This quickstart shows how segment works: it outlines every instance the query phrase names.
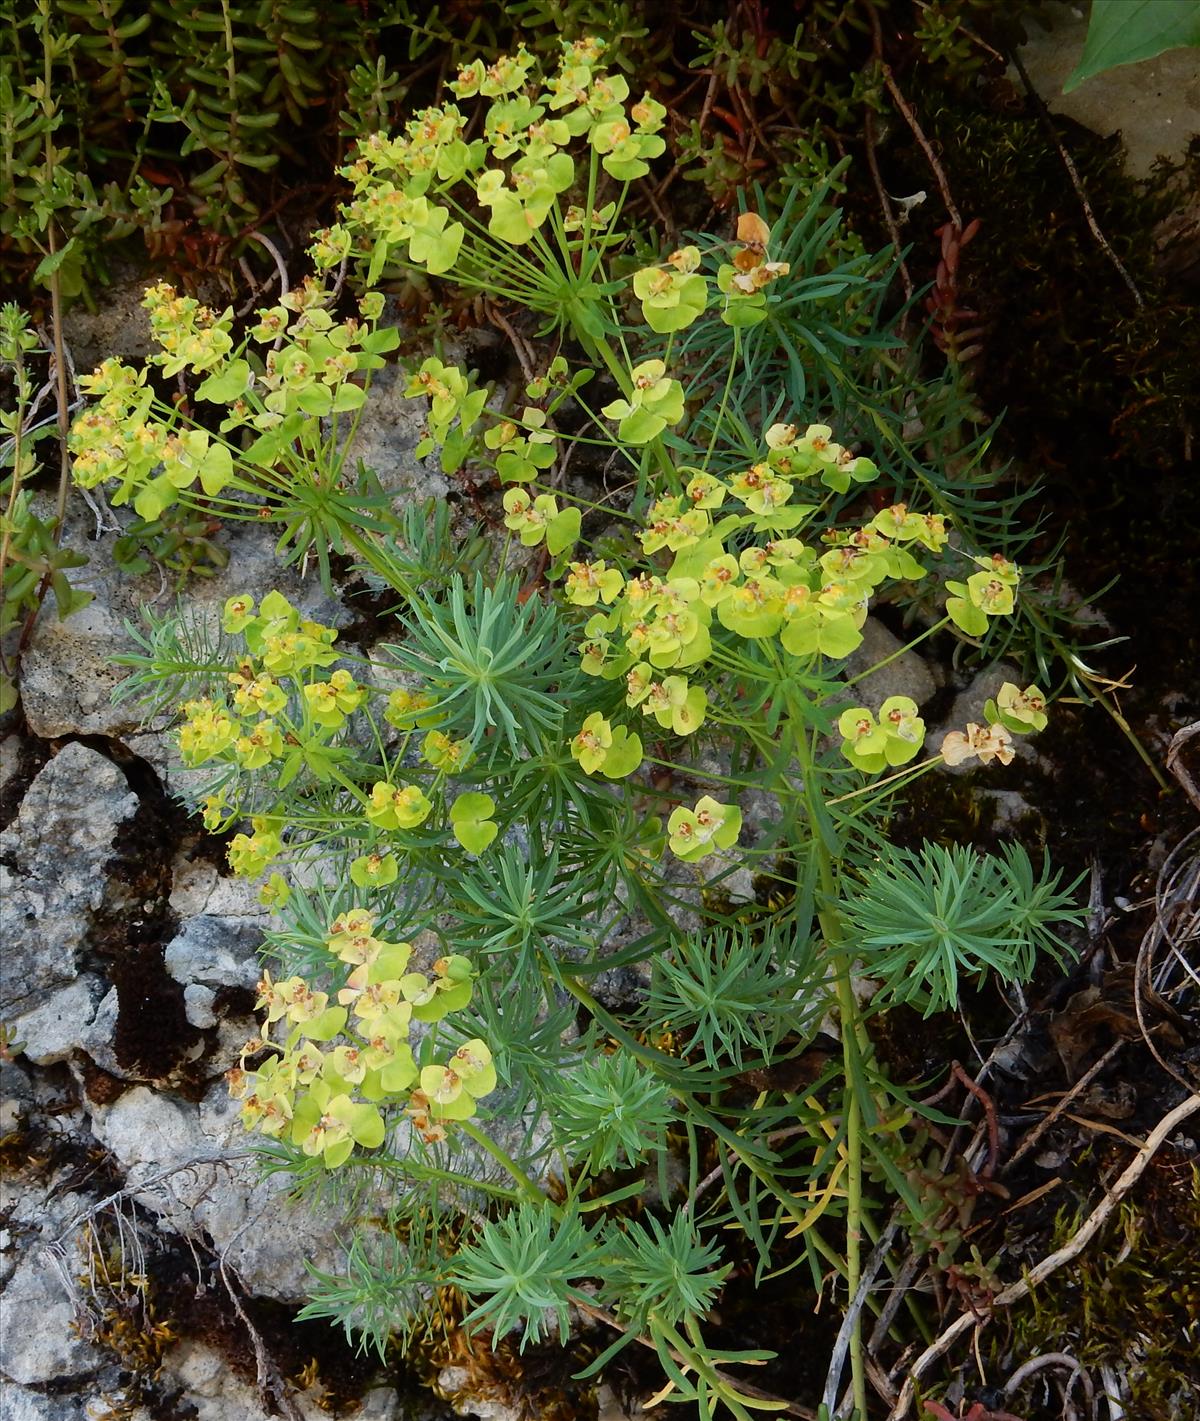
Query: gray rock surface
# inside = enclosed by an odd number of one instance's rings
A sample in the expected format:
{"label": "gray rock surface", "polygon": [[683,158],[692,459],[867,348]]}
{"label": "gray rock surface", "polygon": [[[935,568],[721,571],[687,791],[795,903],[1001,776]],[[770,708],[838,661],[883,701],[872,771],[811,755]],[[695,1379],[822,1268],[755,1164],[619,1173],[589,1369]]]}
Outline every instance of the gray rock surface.
{"label": "gray rock surface", "polygon": [[20,772],[21,759],[26,743],[25,738],[14,732],[0,736],[0,795],[2,795],[16,779]]}
{"label": "gray rock surface", "polygon": [[[273,1413],[266,1410],[256,1389],[231,1372],[227,1359],[202,1342],[190,1339],[172,1349],[164,1360],[164,1377],[182,1387],[189,1401],[196,1409],[195,1421],[269,1421]],[[378,1388],[367,1393],[353,1414],[354,1421],[395,1421],[403,1415],[400,1399],[393,1388]],[[312,1392],[294,1394],[292,1399],[304,1421],[323,1421],[330,1414],[319,1405],[322,1389],[318,1380]]]}
{"label": "gray rock surface", "polygon": [[[24,1386],[66,1379],[94,1372],[103,1358],[75,1329],[76,1308],[51,1260],[40,1250],[27,1253],[18,1264],[0,1299],[0,1376]],[[37,1325],[31,1327],[29,1319],[37,1319]]]}
{"label": "gray rock surface", "polygon": [[1120,130],[1126,152],[1125,167],[1132,177],[1147,177],[1157,156],[1182,161],[1190,139],[1200,132],[1200,66],[1195,49],[1177,49],[1138,63],[1122,66],[1088,79],[1067,95],[1062,86],[1081,58],[1088,25],[1087,7],[1056,4],[1046,7],[1038,22],[1027,22],[1028,43],[1019,51],[1032,83],[1053,112],[1066,115],[1104,137]]}
{"label": "gray rock surface", "polygon": [[[94,1413],[89,1415],[88,1404],[89,1398],[83,1395],[48,1395],[14,1384],[0,1383],[0,1399],[3,1421],[93,1421]],[[133,1421],[143,1421],[140,1417]]]}
{"label": "gray rock surface", "polygon": [[[94,540],[94,520],[76,504],[67,522],[63,543],[89,556],[88,564],[72,573],[73,586],[94,593],[94,601],[62,622],[48,606],[40,614],[21,665],[22,703],[31,732],[45,738],[77,733],[125,737],[137,733],[141,718],[135,701],[112,702],[113,689],[129,674],[114,658],[138,649],[124,623],[144,626],[141,609],[149,604],[161,618],[174,608],[169,587],[153,572],[137,579],[121,574],[111,560],[111,533]],[[341,604],[324,593],[313,570],[303,579],[295,568],[282,568],[274,555],[272,539],[255,526],[236,523],[226,527],[220,537],[231,555],[229,565],[212,578],[191,580],[182,601],[185,613],[204,617],[216,628],[225,600],[244,591],[258,598],[275,587],[306,615],[330,625],[345,625],[349,618]],[[161,772],[168,759],[143,742],[139,749]]]}
{"label": "gray rock surface", "polygon": [[43,1006],[50,991],[73,982],[92,913],[100,906],[104,885],[104,866],[112,855],[118,828],[134,814],[139,804],[120,771],[106,758],[78,743],[65,746],[38,774],[26,794],[15,822],[0,837],[0,896],[4,949],[0,975],[0,1012],[11,1017]]}
{"label": "gray rock surface", "polygon": [[[984,706],[989,699],[994,699],[1005,681],[1020,685],[1025,684],[1018,668],[1008,663],[999,662],[980,671],[968,685],[958,693],[944,722],[927,732],[926,745],[930,753],[937,753],[945,736],[949,731],[964,731],[967,724],[986,725]],[[1032,762],[1038,758],[1030,736],[1013,735],[1013,746],[1016,756]],[[954,775],[964,775],[980,769],[980,762],[976,759],[957,766],[942,765],[937,768],[939,772]],[[1002,773],[1004,768],[994,761],[990,769]]]}
{"label": "gray rock surface", "polygon": [[[849,678],[859,677],[851,691],[855,701],[877,711],[884,700],[897,695],[907,696],[920,706],[930,699],[936,690],[935,680],[927,664],[915,651],[905,650],[902,642],[876,618],[868,617],[862,629],[863,643],[845,660],[846,673]],[[884,661],[888,663],[877,670],[869,669]]]}
{"label": "gray rock surface", "polygon": [[104,288],[96,310],[89,310],[82,301],[71,304],[64,314],[64,334],[77,370],[80,374],[89,373],[107,357],[117,357],[127,362],[137,362],[144,358],[152,348],[151,330],[148,316],[141,304],[145,289],[155,279],[143,270],[125,264],[117,270],[111,284]]}
{"label": "gray rock surface", "polygon": [[353,471],[360,460],[375,472],[382,487],[405,503],[426,498],[445,499],[450,486],[435,458],[418,460],[414,451],[423,434],[429,405],[422,399],[407,399],[403,393],[408,379],[397,365],[390,365],[375,374],[359,424],[347,453],[346,470]]}
{"label": "gray rock surface", "polygon": [[16,1037],[23,1045],[23,1055],[35,1064],[46,1065],[66,1060],[81,1045],[94,1019],[97,1005],[104,993],[102,979],[86,973],[68,985],[53,992],[44,1002],[18,1017],[11,1025]]}
{"label": "gray rock surface", "polygon": [[222,873],[210,862],[204,860],[194,861],[181,853],[174,862],[170,906],[183,920],[203,915],[225,922],[237,924],[239,933],[243,927],[265,928],[272,916],[258,899],[258,882]]}
{"label": "gray rock surface", "polygon": [[96,1007],[92,1020],[80,1031],[79,1046],[101,1070],[119,1079],[132,1080],[140,1079],[119,1065],[114,1051],[114,1041],[120,1009],[117,988],[112,988],[103,997]]}
{"label": "gray rock surface", "polygon": [[206,1235],[253,1295],[297,1303],[307,1297],[306,1261],[331,1272],[342,1260],[335,1238],[340,1219],[326,1207],[319,1213],[286,1200],[287,1180],[279,1176],[261,1178],[249,1148],[250,1140],[238,1123],[239,1104],[229,1098],[224,1082],[217,1081],[197,1108],[143,1086],[134,1087],[108,1106],[95,1109],[92,1124],[97,1138],[116,1158],[138,1202],[158,1214],[166,1227],[184,1236]]}
{"label": "gray rock surface", "polygon": [[200,984],[213,989],[225,986],[253,987],[260,976],[256,951],[261,941],[261,931],[249,921],[203,914],[189,919],[164,950],[164,964],[168,973],[183,985]]}

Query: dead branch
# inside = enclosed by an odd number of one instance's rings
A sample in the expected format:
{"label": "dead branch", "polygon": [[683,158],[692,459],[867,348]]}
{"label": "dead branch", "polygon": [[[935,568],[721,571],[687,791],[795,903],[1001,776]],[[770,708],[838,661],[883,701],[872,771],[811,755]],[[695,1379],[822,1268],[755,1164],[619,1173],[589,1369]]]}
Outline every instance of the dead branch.
{"label": "dead branch", "polygon": [[1041,1138],[1054,1122],[1112,1059],[1126,1042],[1118,1039],[1060,1099],[1043,1119],[1036,1124],[1014,1153],[1005,1163],[1003,1172],[1008,1172]]}
{"label": "dead branch", "polygon": [[1196,721],[1176,732],[1170,743],[1166,758],[1166,768],[1179,782],[1192,804],[1200,811],[1200,788],[1187,770],[1179,761],[1184,745],[1190,740],[1200,735],[1200,721]]}
{"label": "dead branch", "polygon": [[1011,51],[1011,58],[1029,97],[1056,147],[1081,206],[1088,226],[1094,238],[1125,284],[1139,309],[1144,308],[1144,300],[1139,289],[1100,228],[1073,160],[1061,139],[1048,109],[1032,83],[1016,48]]}
{"label": "dead branch", "polygon": [[[1194,1093],[1166,1115],[1153,1130],[1128,1166],[1089,1217],[1066,1244],[1045,1258],[1018,1281],[996,1295],[991,1309],[1010,1306],[1025,1297],[1039,1284],[1065,1264],[1075,1259],[1103,1226],[1114,1209],[1139,1179],[1156,1152],[1180,1124],[1200,1109],[1200,1093]],[[903,1421],[912,1406],[917,1381],[961,1336],[983,1324],[972,1313],[961,1316],[925,1349],[912,1365],[897,1402],[888,1416],[888,1421]]]}

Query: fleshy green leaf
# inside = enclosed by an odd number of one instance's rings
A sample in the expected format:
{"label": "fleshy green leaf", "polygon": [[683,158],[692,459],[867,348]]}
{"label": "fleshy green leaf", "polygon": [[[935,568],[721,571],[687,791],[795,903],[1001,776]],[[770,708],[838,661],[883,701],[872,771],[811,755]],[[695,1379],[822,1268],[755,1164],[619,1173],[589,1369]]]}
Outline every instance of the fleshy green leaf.
{"label": "fleshy green leaf", "polygon": [[1194,0],[1094,0],[1084,50],[1079,62],[1064,84],[1064,93],[1070,93],[1086,80],[1110,69],[1152,58],[1170,49],[1200,46],[1200,5]]}
{"label": "fleshy green leaf", "polygon": [[571,507],[561,511],[547,524],[546,535],[547,546],[551,556],[557,556],[573,545],[578,540],[581,524],[581,510],[577,507]]}
{"label": "fleshy green leaf", "polygon": [[478,855],[495,839],[499,827],[490,819],[495,810],[495,804],[490,796],[477,792],[465,792],[457,797],[450,809],[451,828],[456,839],[468,852]]}

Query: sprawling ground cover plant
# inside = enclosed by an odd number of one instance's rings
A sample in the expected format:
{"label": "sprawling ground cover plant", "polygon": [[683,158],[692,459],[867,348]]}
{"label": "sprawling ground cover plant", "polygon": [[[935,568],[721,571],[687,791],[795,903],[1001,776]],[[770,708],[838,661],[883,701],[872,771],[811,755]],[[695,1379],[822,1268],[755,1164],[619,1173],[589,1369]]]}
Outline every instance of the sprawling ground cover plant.
{"label": "sprawling ground cover plant", "polygon": [[[259,879],[278,919],[258,997],[265,1022],[230,1079],[247,1127],[266,1136],[273,1164],[315,1188],[331,1169],[371,1194],[344,1278],[318,1277],[311,1309],[382,1348],[450,1288],[468,1295],[472,1328],[567,1339],[572,1307],[613,1329],[590,1374],[636,1337],[654,1345],[666,1376],[662,1397],[737,1416],[782,1406],[734,1372],[768,1354],[717,1345],[706,1322],[739,1253],[760,1278],[800,1262],[859,1291],[863,1244],[895,1206],[919,1233],[936,1212],[914,1185],[922,1139],[907,1090],[890,1081],[872,1046],[871,1019],[906,1003],[928,1014],[957,1007],[964,982],[1023,982],[1080,914],[1056,875],[1016,847],[995,858],[966,847],[899,850],[885,836],[890,796],[945,765],[1010,763],[1015,739],[1047,723],[1043,691],[1006,682],[982,717],[928,748],[918,706],[902,694],[864,705],[848,667],[872,603],[899,590],[927,608],[926,626],[976,646],[1021,609],[1023,569],[947,507],[949,478],[890,445],[895,432],[868,399],[836,401],[836,428],[813,401],[836,368],[829,337],[840,309],[850,345],[871,287],[861,263],[822,273],[791,260],[796,234],[744,211],[732,242],[706,240],[623,268],[625,192],[661,149],[662,108],[605,69],[601,44],[582,41],[544,78],[528,53],[461,70],[452,103],[417,115],[401,135],[368,137],[346,170],[354,189],[338,223],[315,238],[315,278],[237,340],[231,320],[161,288],[148,293],[164,374],[201,377],[193,399],[219,412],[204,424],[154,396],[153,373],[106,361],[71,438],[82,483],[110,482],[146,516],[175,500],[220,499],[231,514],[277,521],[294,558],[346,550],[399,601],[393,632],[359,655],[276,593],[228,601],[220,629],[180,619],[151,625],[125,691],[183,705],[178,747],[208,828],[229,833],[233,871]],[[429,403],[425,453],[496,476],[507,538],[453,571],[445,518],[400,540],[366,471],[348,477],[346,428],[365,398],[359,381],[392,345],[374,283],[410,267],[520,304],[541,317],[559,352],[506,401],[436,355],[414,366],[407,393]],[[850,1329],[851,1391],[836,1413],[867,1415],[866,1377],[856,1321]],[[815,1074],[785,1072],[824,1030],[840,1040]],[[359,318],[337,320],[330,304],[346,280],[363,286]],[[634,967],[645,989],[631,1000],[613,995],[612,969]],[[881,456],[916,473],[879,498]],[[572,456],[624,477],[569,480]],[[842,1379],[834,1367],[824,1399],[837,1409]]]}

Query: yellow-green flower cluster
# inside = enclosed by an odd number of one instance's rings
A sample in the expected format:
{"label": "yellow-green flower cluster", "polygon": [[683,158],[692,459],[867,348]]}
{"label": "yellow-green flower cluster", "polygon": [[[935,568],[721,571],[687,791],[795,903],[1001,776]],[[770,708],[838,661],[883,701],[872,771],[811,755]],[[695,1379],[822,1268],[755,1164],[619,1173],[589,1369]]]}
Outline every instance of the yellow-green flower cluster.
{"label": "yellow-green flower cluster", "polygon": [[983,570],[968,577],[965,583],[954,581],[947,582],[947,589],[952,595],[947,599],[946,612],[953,622],[969,636],[981,636],[986,632],[990,618],[1013,613],[1020,575],[1019,568],[1000,554],[989,557],[975,557],[974,562]]}
{"label": "yellow-green flower cluster", "polygon": [[985,726],[969,722],[964,731],[951,731],[944,737],[940,752],[946,764],[957,767],[976,758],[985,766],[995,759],[1005,766],[1011,763],[1015,755],[1012,738],[1014,734],[1027,734],[1043,730],[1048,722],[1044,693],[1034,684],[1022,690],[1013,683],[1004,682],[994,699],[989,699],[984,706]]}
{"label": "yellow-green flower cluster", "polygon": [[631,388],[628,397],[615,400],[601,408],[606,417],[618,421],[618,435],[622,442],[635,445],[647,444],[670,426],[682,420],[684,409],[684,392],[680,381],[667,377],[665,363],[657,358],[638,364],[631,372]]}
{"label": "yellow-green flower cluster", "polygon": [[530,481],[553,465],[557,456],[555,434],[547,427],[548,419],[546,412],[534,406],[526,406],[522,413],[520,426],[512,420],[503,419],[484,434],[485,446],[496,453],[496,471],[502,483]]}
{"label": "yellow-green flower cluster", "polygon": [[669,254],[663,265],[648,267],[638,271],[633,278],[633,287],[648,326],[657,333],[670,333],[685,329],[695,321],[707,306],[708,292],[705,277],[699,272],[700,254],[696,246],[688,246]]}
{"label": "yellow-green flower cluster", "polygon": [[[234,350],[231,310],[218,314],[162,282],[148,289],[143,300],[160,351],[147,359],[169,377],[186,372],[204,376],[195,398],[225,406],[220,435],[245,426],[264,433],[291,421],[357,409],[367,398],[355,375],[382,366],[381,354],[396,344],[396,331],[375,329],[383,298],[373,293],[359,305],[365,319],[336,322],[325,307],[329,293],[312,280],[283,296],[277,306],[257,312],[259,320],[238,352]],[[68,439],[75,483],[87,488],[115,478],[122,483],[111,496],[115,505],[131,502],[140,517],[153,521],[194,487],[212,499],[231,485],[241,493],[255,490],[246,473],[273,471],[283,448],[274,441],[245,450],[244,460],[252,467],[238,474],[240,451],[205,429],[186,427],[177,414],[157,405],[144,368],[136,370],[111,357],[78,383],[94,401],[73,422]],[[263,357],[245,354],[252,343],[272,345]],[[300,428],[293,427],[284,444],[296,438]]]}
{"label": "yellow-green flower cluster", "polygon": [[166,282],[160,282],[146,289],[142,304],[148,315],[152,333],[162,352],[151,357],[152,362],[160,366],[165,376],[172,377],[184,370],[199,372],[209,370],[224,360],[233,347],[231,328],[233,320],[233,308],[227,308],[219,315],[193,298],[182,296]]}
{"label": "yellow-green flower cluster", "polygon": [[994,700],[989,700],[985,705],[985,716],[990,724],[999,723],[1011,732],[1022,734],[1043,730],[1048,722],[1045,696],[1038,686],[1031,685],[1022,690],[1012,683],[1004,682]]}
{"label": "yellow-green flower cluster", "polygon": [[[417,1065],[409,1039],[412,1020],[434,1022],[470,1002],[472,973],[466,959],[452,955],[434,963],[430,974],[408,970],[412,949],[408,942],[390,942],[374,935],[374,917],[365,909],[352,909],[333,920],[325,947],[349,971],[335,1003],[298,975],[275,983],[266,972],[259,984],[257,1006],[264,1014],[263,1032],[243,1049],[241,1064],[228,1073],[230,1093],[242,1103],[241,1118],[245,1128],[288,1140],[332,1169],[346,1162],[356,1145],[373,1149],[383,1142],[386,1127],[380,1107],[405,1099],[405,1111],[428,1141],[444,1137],[444,1122],[471,1118],[477,1101],[495,1089],[496,1077],[489,1048],[479,1039],[466,1042],[443,1064]],[[267,1050],[273,1053],[252,1071],[245,1068],[248,1058]],[[280,1042],[271,1035],[277,1024],[285,1035]]]}
{"label": "yellow-green flower cluster", "polygon": [[642,757],[642,745],[639,737],[621,726],[614,726],[598,711],[588,716],[570,744],[572,755],[588,775],[599,773],[610,779],[624,779],[640,765]]}
{"label": "yellow-green flower cluster", "polygon": [[322,259],[332,266],[351,241],[371,253],[368,280],[373,282],[397,248],[407,243],[407,261],[436,275],[450,271],[458,261],[467,230],[454,211],[463,204],[460,196],[443,200],[457,184],[469,181],[492,236],[515,247],[528,243],[575,180],[576,163],[568,150],[575,140],[585,140],[609,175],[624,183],[647,173],[648,161],[666,151],[661,135],[666,110],[647,95],[632,104],[626,78],[605,73],[602,40],[586,39],[566,44],[557,72],[539,81],[535,60],[524,47],[487,67],[481,59],[463,66],[448,87],[457,100],[488,99],[480,136],[468,140],[469,117],[453,102],[418,112],[397,136],[375,134],[362,141],[344,175],[350,180],[355,196],[342,208],[341,221],[322,236]]}
{"label": "yellow-green flower cluster", "polygon": [[[192,769],[215,761],[231,768],[234,777],[273,768],[280,784],[293,777],[307,756],[311,765],[350,716],[365,703],[368,693],[345,668],[321,675],[336,659],[336,629],[305,619],[280,593],[270,592],[256,609],[253,599],[245,595],[230,597],[224,606],[223,630],[244,640],[246,652],[226,678],[226,696],[208,696],[186,702],[177,738],[183,763]],[[229,861],[237,875],[258,876],[282,850],[281,825],[269,819],[254,819],[252,834],[239,833],[230,844]],[[205,823],[212,829],[223,827],[237,812],[221,790],[206,802]]]}
{"label": "yellow-green flower cluster", "polygon": [[80,376],[80,388],[94,399],[73,421],[68,437],[74,482],[87,489],[113,479],[121,482],[109,497],[117,507],[132,501],[138,516],[152,520],[198,481],[205,496],[220,494],[232,475],[232,456],[227,446],[201,430],[176,430],[173,425],[151,416],[154,394],[146,384],[146,369],[135,370],[110,357],[89,376]]}
{"label": "yellow-green flower cluster", "polygon": [[430,400],[430,408],[426,436],[417,447],[417,455],[422,458],[436,445],[446,444],[455,425],[462,430],[469,430],[479,418],[487,399],[487,390],[472,389],[468,377],[458,368],[446,364],[436,357],[428,357],[411,376],[405,390],[405,396],[411,398],[423,396]]}
{"label": "yellow-green flower cluster", "polygon": [[842,713],[838,723],[843,739],[842,752],[853,765],[868,773],[876,773],[887,767],[899,767],[910,762],[917,754],[924,742],[925,726],[915,702],[906,696],[893,696],[883,701],[877,721],[870,709],[860,707],[849,709]]}
{"label": "yellow-green flower cluster", "polygon": [[[766,459],[724,481],[706,472],[695,473],[682,494],[658,499],[639,538],[647,555],[674,554],[667,576],[645,573],[628,578],[603,563],[572,563],[564,588],[567,601],[582,608],[605,604],[587,623],[581,663],[588,674],[627,679],[627,704],[686,735],[703,723],[705,700],[681,673],[708,660],[713,620],[745,639],[776,638],[790,655],[844,657],[859,644],[870,596],[885,579],[917,579],[926,571],[908,549],[913,543],[939,550],[947,540],[943,519],[910,513],[902,504],[883,511],[862,528],[830,534],[823,554],[788,533],[814,512],[814,505],[793,503],[794,482],[828,467],[841,467],[847,479],[875,473],[873,464],[848,458],[829,438],[825,426],[813,426],[802,436],[790,425],[769,430]],[[741,504],[742,512],[720,515],[731,504]],[[667,669],[675,673],[656,683],[654,675]]]}
{"label": "yellow-green flower cluster", "polygon": [[581,524],[581,512],[575,505],[561,510],[554,495],[547,494],[532,496],[523,487],[507,490],[503,500],[505,512],[504,524],[511,532],[516,532],[523,546],[531,547],[539,545],[544,539],[551,554],[556,556],[572,545],[577,539]]}
{"label": "yellow-green flower cluster", "polygon": [[736,843],[742,821],[741,809],[734,805],[724,805],[709,796],[702,796],[693,810],[680,805],[673,811],[668,821],[669,846],[676,856],[686,862],[694,862],[717,850],[728,849]]}

